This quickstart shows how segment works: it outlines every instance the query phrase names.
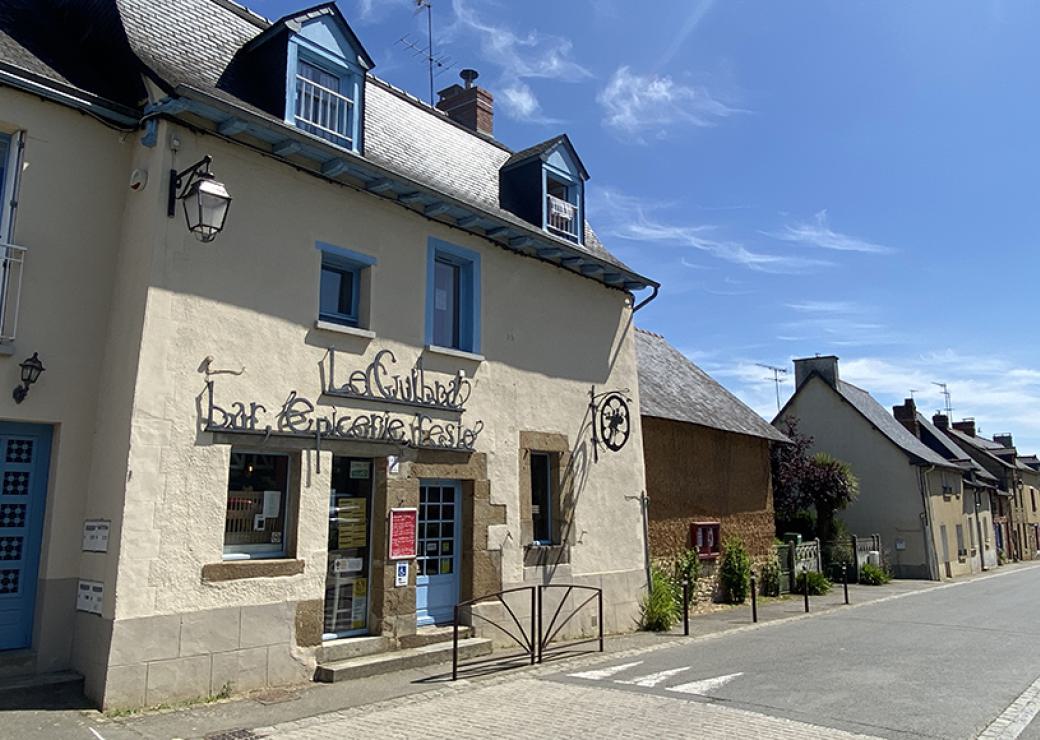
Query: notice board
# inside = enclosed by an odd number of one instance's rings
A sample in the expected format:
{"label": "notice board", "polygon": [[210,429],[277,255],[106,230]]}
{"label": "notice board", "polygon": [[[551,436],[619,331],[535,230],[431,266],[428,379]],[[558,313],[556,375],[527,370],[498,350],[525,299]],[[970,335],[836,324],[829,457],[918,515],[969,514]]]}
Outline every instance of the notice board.
{"label": "notice board", "polygon": [[389,559],[409,559],[416,557],[417,537],[417,528],[418,510],[414,508],[395,508],[390,510],[389,539]]}

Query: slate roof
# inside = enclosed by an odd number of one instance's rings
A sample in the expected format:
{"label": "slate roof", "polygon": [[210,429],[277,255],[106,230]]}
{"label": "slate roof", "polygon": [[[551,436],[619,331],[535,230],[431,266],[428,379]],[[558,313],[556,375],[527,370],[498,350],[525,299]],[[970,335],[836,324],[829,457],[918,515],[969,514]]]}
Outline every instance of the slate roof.
{"label": "slate roof", "polygon": [[973,437],[959,430],[950,428],[946,433],[954,439],[962,441],[982,452],[988,455],[994,460],[1002,465],[1009,467],[1013,467],[1011,463],[1003,459],[996,454],[997,450],[1004,449],[1001,445],[993,443],[992,441],[978,436]]}
{"label": "slate roof", "polygon": [[636,338],[640,404],[640,415],[691,423],[730,432],[786,443],[790,440],[683,355],[660,335],[637,329]]}
{"label": "slate roof", "polygon": [[503,164],[503,168],[507,168],[535,157],[539,157],[555,148],[558,144],[563,144],[569,151],[575,160],[584,178],[589,178],[587,170],[582,162],[569,138],[566,134],[560,134],[540,143],[515,153]]}
{"label": "slate roof", "polygon": [[918,439],[898,421],[865,390],[839,379],[836,389],[840,396],[847,401],[878,430],[897,446],[912,457],[934,465],[945,467],[958,467],[934,451]]}
{"label": "slate roof", "polygon": [[[190,96],[197,92],[281,126],[284,119],[245,100],[237,93],[239,52],[248,44],[276,24],[229,0],[0,0],[0,65],[9,64],[62,84],[71,84],[98,95],[103,88],[117,93],[116,102],[142,104],[145,91],[139,77],[142,71],[166,91]],[[429,105],[369,74],[365,84],[364,159],[524,228],[541,230],[499,206],[499,169],[513,156],[512,150],[491,137],[466,129]],[[126,48],[125,57],[112,56],[112,63],[98,79],[76,79],[76,75],[94,67],[100,56],[92,55],[87,65],[80,56],[50,60],[51,48],[78,48],[48,23],[26,24],[25,13],[49,20],[69,6],[90,13],[98,21],[78,24],[92,28],[95,38],[108,37],[114,47]],[[568,246],[632,273],[636,273],[606,250],[586,221],[584,245],[567,242]],[[32,39],[15,39],[8,33],[14,27],[29,29]],[[17,24],[10,19],[12,7],[21,11]],[[331,8],[332,3],[322,3],[310,11]],[[305,11],[287,17],[300,17]]]}
{"label": "slate roof", "polygon": [[938,453],[949,460],[966,463],[965,469],[973,472],[977,478],[990,482],[996,483],[997,479],[989,473],[975,460],[967,456],[965,452],[950,439],[945,432],[937,427],[922,414],[918,413],[917,418],[922,429],[933,438],[940,449]]}

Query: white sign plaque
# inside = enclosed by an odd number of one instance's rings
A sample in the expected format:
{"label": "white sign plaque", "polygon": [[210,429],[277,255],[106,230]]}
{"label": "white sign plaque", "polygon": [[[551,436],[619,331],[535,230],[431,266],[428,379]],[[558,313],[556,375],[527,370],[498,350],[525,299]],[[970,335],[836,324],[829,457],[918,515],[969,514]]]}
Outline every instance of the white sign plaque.
{"label": "white sign plaque", "polygon": [[104,586],[102,582],[86,580],[80,580],[78,584],[77,599],[76,607],[78,611],[82,611],[100,615],[102,612],[103,596]]}
{"label": "white sign plaque", "polygon": [[395,587],[404,587],[408,585],[409,563],[405,561],[396,563]]}
{"label": "white sign plaque", "polygon": [[109,520],[85,520],[83,530],[82,550],[92,552],[107,552],[108,546],[110,528],[111,524]]}

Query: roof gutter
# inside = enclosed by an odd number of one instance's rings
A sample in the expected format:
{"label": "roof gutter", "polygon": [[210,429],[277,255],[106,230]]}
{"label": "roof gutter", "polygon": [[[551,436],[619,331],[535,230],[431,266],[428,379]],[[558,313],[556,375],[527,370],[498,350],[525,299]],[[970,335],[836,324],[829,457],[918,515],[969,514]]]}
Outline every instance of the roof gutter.
{"label": "roof gutter", "polygon": [[48,100],[74,108],[116,124],[135,129],[139,126],[140,117],[137,111],[114,102],[91,94],[74,87],[65,85],[49,79],[38,76],[28,71],[0,61],[0,84],[34,94]]}
{"label": "roof gutter", "polygon": [[633,307],[633,314],[637,312],[642,308],[654,300],[658,296],[660,288],[660,284],[652,284],[652,293]]}

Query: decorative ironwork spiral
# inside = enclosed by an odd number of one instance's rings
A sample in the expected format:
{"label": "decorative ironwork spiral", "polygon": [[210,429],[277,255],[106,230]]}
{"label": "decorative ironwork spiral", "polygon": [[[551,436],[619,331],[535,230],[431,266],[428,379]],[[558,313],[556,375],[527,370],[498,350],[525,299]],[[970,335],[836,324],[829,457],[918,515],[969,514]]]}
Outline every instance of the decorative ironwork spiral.
{"label": "decorative ironwork spiral", "polygon": [[627,442],[630,434],[630,414],[628,405],[625,399],[618,393],[611,393],[600,403],[599,412],[599,436],[604,445],[612,451],[616,452],[622,449]]}

